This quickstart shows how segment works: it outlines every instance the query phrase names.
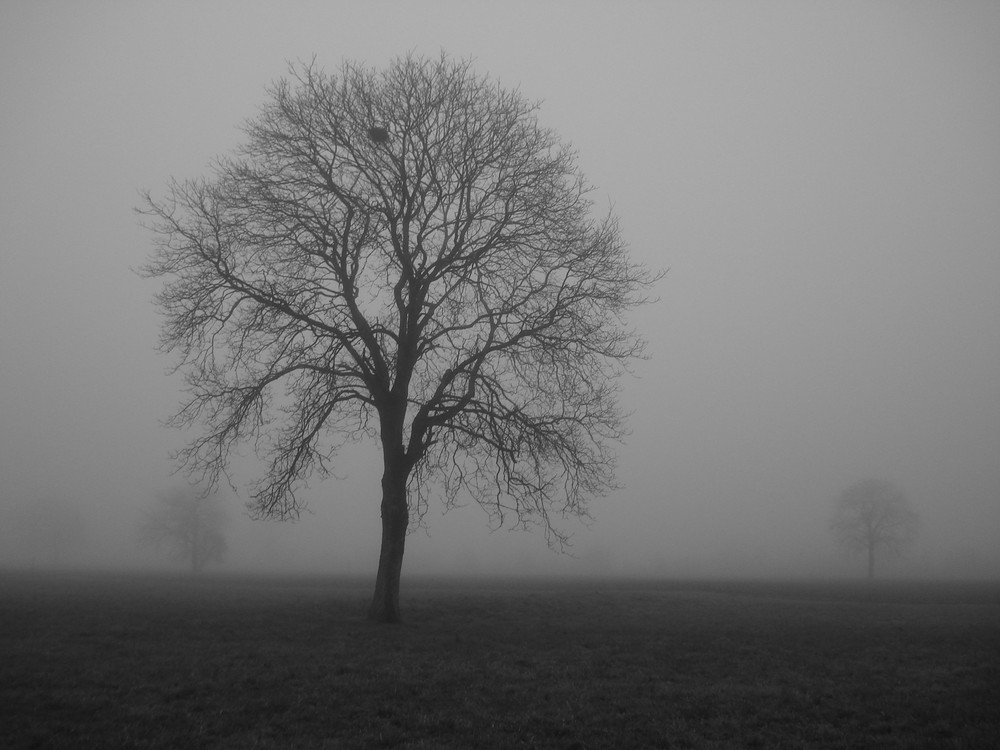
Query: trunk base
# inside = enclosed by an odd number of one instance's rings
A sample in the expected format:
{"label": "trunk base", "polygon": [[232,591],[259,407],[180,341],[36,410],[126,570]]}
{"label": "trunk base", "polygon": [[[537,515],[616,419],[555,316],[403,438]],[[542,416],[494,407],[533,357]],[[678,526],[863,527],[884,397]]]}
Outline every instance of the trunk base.
{"label": "trunk base", "polygon": [[398,606],[390,606],[385,602],[375,602],[373,601],[368,610],[367,618],[370,622],[386,624],[400,624],[402,620]]}
{"label": "trunk base", "polygon": [[408,521],[408,509],[406,504],[405,489],[400,493],[391,494],[387,492],[382,507],[382,542],[374,594],[368,613],[369,621],[395,624],[401,622],[399,599],[400,580]]}

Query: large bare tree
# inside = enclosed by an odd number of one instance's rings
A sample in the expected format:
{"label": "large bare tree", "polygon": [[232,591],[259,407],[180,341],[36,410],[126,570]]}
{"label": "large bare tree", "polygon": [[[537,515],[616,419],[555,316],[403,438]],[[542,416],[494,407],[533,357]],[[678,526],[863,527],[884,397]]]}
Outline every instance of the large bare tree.
{"label": "large bare tree", "polygon": [[838,545],[855,552],[866,552],[868,563],[867,574],[869,579],[874,578],[876,553],[879,548],[898,555],[913,541],[919,522],[918,514],[911,509],[905,495],[890,483],[882,480],[869,479],[856,482],[839,496],[830,526]]}
{"label": "large bare tree", "polygon": [[625,429],[617,403],[617,378],[644,346],[622,316],[641,302],[658,275],[631,261],[613,213],[594,217],[590,187],[578,169],[575,152],[536,120],[537,105],[444,55],[437,59],[402,57],[380,71],[345,62],[337,75],[327,75],[312,64],[291,67],[290,76],[273,85],[259,115],[245,125],[246,142],[236,153],[215,163],[211,178],[171,184],[166,199],[144,197],[158,245],[144,272],[167,280],[157,299],[165,315],[161,347],[178,353],[190,394],[174,420],[183,427],[202,421],[205,429],[180,455],[183,464],[213,484],[225,473],[234,445],[254,441],[269,467],[251,491],[250,510],[256,517],[294,518],[303,507],[295,487],[313,471],[328,472],[339,445],[369,437],[381,446],[381,550],[370,618],[398,622],[400,574],[407,530],[423,518],[431,492],[439,492],[446,506],[471,495],[501,524],[508,515],[522,526],[540,525],[552,545],[566,541],[555,520],[562,515],[587,515],[588,499],[614,486],[614,445]]}

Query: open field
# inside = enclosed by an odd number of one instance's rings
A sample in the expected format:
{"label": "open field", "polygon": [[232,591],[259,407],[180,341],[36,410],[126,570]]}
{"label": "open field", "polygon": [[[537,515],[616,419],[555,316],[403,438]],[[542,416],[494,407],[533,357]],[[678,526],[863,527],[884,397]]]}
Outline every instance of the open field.
{"label": "open field", "polygon": [[369,581],[322,578],[148,577],[121,575],[0,573],[0,747],[398,748],[724,748],[995,747],[1000,729],[1000,584],[890,584],[553,581],[404,581],[404,625],[376,626],[363,621]]}

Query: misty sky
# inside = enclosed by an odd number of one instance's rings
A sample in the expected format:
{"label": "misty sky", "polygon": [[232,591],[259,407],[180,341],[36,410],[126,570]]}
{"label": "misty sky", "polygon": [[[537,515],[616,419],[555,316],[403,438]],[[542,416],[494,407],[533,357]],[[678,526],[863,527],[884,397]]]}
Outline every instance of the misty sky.
{"label": "misty sky", "polygon": [[[864,565],[842,559],[826,530],[833,497],[859,478],[880,477],[903,489],[923,519],[920,542],[905,565],[919,574],[1000,567],[1000,2],[550,2],[546,3],[62,2],[0,1],[0,545],[0,561],[122,562],[134,555],[134,522],[158,492],[178,483],[167,455],[184,437],[158,425],[178,403],[180,382],[155,348],[159,321],[150,299],[158,284],[135,276],[152,245],[132,210],[142,187],[162,196],[167,179],[203,176],[211,160],[240,142],[239,125],[265,101],[264,87],[287,72],[286,61],[311,59],[332,72],[345,58],[380,67],[406,52],[475,58],[475,69],[544,102],[539,119],[576,147],[601,211],[613,203],[636,258],[669,272],[657,289],[660,300],[633,317],[650,342],[649,357],[623,387],[633,432],[620,452],[621,491],[593,503],[594,525],[575,528],[575,559],[551,554],[540,534],[488,533],[485,514],[471,506],[442,518],[432,506],[429,532],[410,536],[404,570],[649,573],[701,575],[848,573]],[[378,555],[378,456],[368,444],[346,453],[342,481],[315,482],[306,494],[314,513],[291,525],[234,523],[230,564],[373,574]],[[236,480],[252,480],[254,465],[239,465]]]}

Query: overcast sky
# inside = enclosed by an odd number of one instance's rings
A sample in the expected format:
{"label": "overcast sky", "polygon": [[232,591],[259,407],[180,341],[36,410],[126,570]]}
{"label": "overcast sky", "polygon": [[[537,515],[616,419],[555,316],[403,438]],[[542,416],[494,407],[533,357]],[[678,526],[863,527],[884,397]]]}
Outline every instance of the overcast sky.
{"label": "overcast sky", "polygon": [[[286,61],[311,59],[331,72],[346,58],[378,67],[407,52],[475,58],[475,69],[544,102],[539,118],[577,148],[601,209],[613,203],[636,259],[670,271],[656,291],[661,300],[634,316],[652,355],[623,386],[633,432],[621,450],[620,491],[593,504],[594,526],[576,528],[575,559],[549,553],[540,534],[487,533],[483,512],[468,507],[443,518],[432,507],[429,531],[409,538],[407,571],[658,572],[669,575],[845,574],[854,568],[834,550],[826,526],[833,498],[858,478],[881,477],[903,489],[923,519],[921,539],[905,570],[938,574],[974,564],[1000,575],[1000,4],[993,2],[314,2],[59,2],[4,0],[0,4],[0,545],[0,560],[120,561],[132,554],[136,515],[173,482],[168,454],[182,436],[158,425],[179,401],[178,378],[166,375],[172,360],[155,352],[159,320],[150,299],[157,285],[132,273],[149,255],[151,240],[133,213],[141,187],[162,195],[167,179],[203,176],[211,159],[239,143],[239,125],[265,101],[264,87],[287,72]],[[378,550],[378,458],[367,445],[345,455],[344,480],[313,484],[308,493],[314,513],[291,525],[236,523],[230,564],[374,573]],[[65,543],[45,542],[44,519],[72,519]]]}

